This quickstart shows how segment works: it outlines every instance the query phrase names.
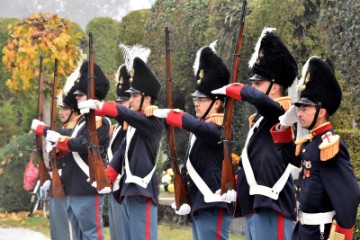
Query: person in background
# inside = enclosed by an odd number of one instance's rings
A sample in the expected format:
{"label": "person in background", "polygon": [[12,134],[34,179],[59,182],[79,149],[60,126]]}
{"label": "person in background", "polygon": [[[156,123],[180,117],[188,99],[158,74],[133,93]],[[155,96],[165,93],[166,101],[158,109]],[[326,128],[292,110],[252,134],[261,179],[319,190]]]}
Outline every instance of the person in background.
{"label": "person in background", "polygon": [[[145,113],[152,110],[154,101],[158,96],[161,86],[157,79],[145,62],[151,51],[137,44],[131,48],[121,44],[120,47],[124,52],[126,67],[130,76],[130,89],[126,91],[130,93],[130,109],[113,102],[100,102],[93,99],[77,104],[80,109],[86,108],[95,109],[97,114],[101,116],[108,116],[115,119],[120,123],[124,121],[129,125],[126,134],[126,139],[124,159],[124,171],[122,175],[120,186],[121,191],[120,195],[120,199],[122,234],[122,239],[131,240],[157,239],[157,215],[158,193],[158,180],[155,173],[157,162],[157,156],[159,149],[164,125],[163,121],[155,117],[146,117]],[[119,173],[110,165],[107,169],[108,178],[114,182]]]}
{"label": "person in background", "polygon": [[292,166],[282,156],[280,151],[276,149],[270,133],[270,128],[278,122],[278,118],[291,106],[291,97],[284,97],[286,88],[290,87],[296,78],[298,68],[294,58],[279,36],[275,34],[273,28],[264,27],[249,63],[254,75],[250,79],[252,86],[244,84],[232,84],[211,92],[215,94],[224,94],[229,97],[252,104],[258,112],[249,118],[250,127],[241,156],[240,170],[237,171],[237,199],[235,213],[235,217],[245,217],[246,229],[246,240],[267,240],[290,239],[293,227],[293,222],[296,218],[296,206],[295,193],[292,178],[290,174]]}
{"label": "person in background", "polygon": [[[333,239],[351,240],[354,229],[360,198],[360,191],[358,183],[354,174],[347,148],[343,140],[337,135],[328,119],[333,115],[341,104],[342,92],[331,66],[319,57],[314,56],[308,59],[302,70],[302,77],[299,84],[300,98],[286,113],[279,118],[280,122],[271,129],[272,136],[275,142],[281,150],[283,156],[301,168],[300,176],[298,182],[297,194],[299,206],[297,223],[293,233],[293,240],[322,239]],[[290,126],[296,122],[311,132],[293,143],[293,134]]]}
{"label": "person in background", "polygon": [[[127,126],[127,122],[123,121],[112,126],[111,133],[111,138],[109,146],[107,151],[107,155],[109,163],[119,174],[113,184],[113,190],[112,194],[109,194],[108,199],[109,222],[110,230],[111,240],[117,240],[121,239],[122,230],[121,221],[121,210],[119,201],[120,193],[120,181],[125,150],[124,145],[126,134]],[[116,90],[117,96],[116,103],[129,109],[129,103],[130,93],[126,92],[129,89],[130,85],[129,81],[130,77],[125,64],[122,64],[118,69],[115,77],[116,79]]]}

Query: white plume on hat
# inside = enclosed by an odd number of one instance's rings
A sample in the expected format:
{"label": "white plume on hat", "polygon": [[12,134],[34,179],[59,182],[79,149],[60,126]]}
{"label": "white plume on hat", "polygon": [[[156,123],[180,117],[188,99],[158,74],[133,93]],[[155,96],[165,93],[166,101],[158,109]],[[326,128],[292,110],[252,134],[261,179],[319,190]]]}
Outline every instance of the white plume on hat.
{"label": "white plume on hat", "polygon": [[249,66],[249,68],[253,68],[253,67],[256,62],[258,58],[260,48],[262,40],[265,36],[267,32],[277,31],[276,30],[276,28],[274,28],[264,27],[264,28],[255,46],[254,51],[248,64]]}
{"label": "white plume on hat", "polygon": [[80,69],[83,62],[83,61],[81,58],[78,62],[77,66],[73,72],[67,77],[66,82],[63,89],[65,95],[67,95],[68,91],[71,89],[75,82],[78,78],[80,74]]}
{"label": "white plume on hat", "polygon": [[193,65],[194,75],[196,75],[198,71],[199,68],[200,60],[201,53],[204,48],[208,47],[213,50],[214,53],[216,53],[216,49],[215,49],[217,45],[217,40],[216,40],[213,42],[208,46],[204,46],[197,51],[195,60]]}
{"label": "white plume on hat", "polygon": [[141,59],[144,63],[147,63],[148,58],[151,52],[151,50],[139,44],[136,44],[132,46],[128,46],[122,43],[118,45],[123,54],[125,63],[128,73],[130,73],[130,72],[133,67],[133,63],[135,58],[137,57]]}
{"label": "white plume on hat", "polygon": [[302,91],[302,87],[305,83],[305,79],[306,81],[307,74],[309,70],[309,64],[311,60],[311,59],[316,58],[321,58],[317,56],[313,56],[309,58],[304,65],[302,69],[301,77],[297,85],[297,89],[299,96],[300,94],[301,89]]}
{"label": "white plume on hat", "polygon": [[115,74],[114,72],[115,77],[114,81],[115,79],[115,87],[117,83],[118,83],[120,75],[120,71],[123,66],[125,66],[125,62],[124,64],[121,64],[116,72]]}

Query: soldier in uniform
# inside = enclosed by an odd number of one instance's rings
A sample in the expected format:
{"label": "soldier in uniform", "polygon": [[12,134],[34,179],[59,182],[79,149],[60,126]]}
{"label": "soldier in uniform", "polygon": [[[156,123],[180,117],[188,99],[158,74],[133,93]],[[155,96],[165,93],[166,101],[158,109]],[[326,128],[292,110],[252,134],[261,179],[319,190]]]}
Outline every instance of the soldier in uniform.
{"label": "soldier in uniform", "polygon": [[[272,128],[272,133],[274,140],[282,150],[283,156],[302,168],[298,182],[298,188],[297,192],[299,205],[298,214],[298,221],[293,234],[293,239],[305,240],[310,239],[332,239],[351,240],[356,220],[357,211],[360,199],[360,193],[359,186],[353,172],[348,151],[344,142],[335,132],[329,120],[330,116],[334,114],[340,105],[342,94],[333,70],[328,63],[318,57],[310,57],[303,68],[300,83],[300,100],[285,113],[280,119],[280,123]],[[290,126],[296,122],[311,132],[294,143]]]}
{"label": "soldier in uniform", "polygon": [[[130,94],[130,109],[121,105],[110,102],[101,103],[95,100],[89,100],[78,105],[79,108],[87,108],[96,109],[97,114],[114,118],[121,124],[124,120],[129,125],[127,130],[124,159],[124,171],[121,181],[120,205],[121,209],[122,239],[132,240],[151,239],[157,239],[157,215],[158,193],[158,180],[155,173],[156,167],[156,160],[164,125],[163,121],[155,117],[146,117],[145,112],[152,108],[153,101],[157,99],[161,86],[155,76],[145,62],[151,50],[136,45],[131,48],[124,45],[119,45],[124,52],[127,71],[130,70],[130,88],[128,91]],[[109,165],[107,172],[109,178],[113,183],[119,173]]]}
{"label": "soldier in uniform", "polygon": [[[113,193],[109,195],[108,207],[109,213],[109,221],[111,240],[117,240],[121,239],[122,230],[121,229],[121,210],[119,202],[120,188],[120,181],[123,161],[125,149],[125,140],[127,125],[125,121],[121,121],[114,125],[112,130],[110,143],[107,151],[107,155],[109,162],[109,166],[105,171],[111,171],[110,168],[113,168],[116,172],[120,173],[114,181],[113,186]],[[115,77],[116,79],[116,86],[117,96],[116,103],[121,105],[129,109],[129,103],[130,93],[126,92],[129,89],[130,85],[129,81],[130,77],[125,64],[124,64],[119,67]]]}
{"label": "soldier in uniform", "polygon": [[235,213],[235,217],[245,217],[246,227],[246,239],[250,240],[277,239],[290,239],[296,214],[296,204],[293,183],[290,174],[291,166],[281,157],[281,152],[276,149],[270,133],[270,128],[278,121],[278,117],[282,115],[291,104],[291,97],[284,97],[286,88],[292,85],[297,75],[297,64],[294,58],[279,36],[274,33],[274,29],[265,27],[256,45],[255,50],[249,63],[254,75],[248,80],[252,81],[252,86],[241,84],[233,84],[214,91],[213,94],[224,94],[235,99],[248,102],[256,108],[257,113],[249,117],[250,129],[242,152],[240,168],[237,172],[237,199]]}
{"label": "soldier in uniform", "polygon": [[[44,129],[46,140],[64,154],[65,161],[66,165],[63,167],[61,179],[64,186],[64,190],[67,196],[68,206],[67,212],[73,229],[75,229],[77,235],[74,239],[103,239],[103,233],[102,210],[104,202],[104,196],[99,194],[97,190],[88,181],[89,176],[88,165],[88,147],[86,137],[85,118],[82,114],[77,123],[73,129],[63,129],[55,131]],[[78,103],[86,100],[88,76],[88,62],[84,62],[80,69],[80,75],[73,87],[73,93]],[[95,63],[94,67],[95,83],[95,96],[100,100],[104,99],[109,89],[109,81],[99,66]],[[110,121],[105,118],[96,118],[97,133],[100,149],[107,149],[109,142]],[[101,156],[105,161],[106,151],[101,151]]]}
{"label": "soldier in uniform", "polygon": [[181,215],[190,214],[189,219],[192,223],[192,235],[194,240],[209,239],[229,239],[230,225],[233,219],[232,213],[233,209],[231,202],[236,200],[236,192],[233,190],[227,194],[228,199],[223,198],[220,195],[222,162],[224,158],[223,146],[220,132],[224,115],[224,96],[220,95],[212,94],[211,91],[228,84],[230,75],[229,71],[221,58],[216,54],[215,47],[216,42],[209,46],[205,46],[198,51],[194,65],[194,70],[196,85],[196,91],[192,94],[196,115],[195,117],[187,113],[180,111],[168,109],[158,109],[154,111],[154,115],[161,118],[166,118],[166,123],[189,131],[191,134],[190,141],[184,166],[181,171],[184,182],[191,204],[191,210],[187,204],[182,205],[176,213]]}

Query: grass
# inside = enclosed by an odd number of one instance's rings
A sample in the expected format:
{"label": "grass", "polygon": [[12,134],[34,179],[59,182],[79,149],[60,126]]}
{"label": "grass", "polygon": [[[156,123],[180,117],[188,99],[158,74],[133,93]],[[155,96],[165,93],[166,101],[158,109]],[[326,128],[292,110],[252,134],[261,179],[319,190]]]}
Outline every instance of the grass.
{"label": "grass", "polygon": [[[50,236],[49,220],[44,218],[41,211],[37,211],[32,217],[27,217],[28,212],[8,213],[4,213],[0,214],[0,226],[9,227],[19,227],[33,230],[42,233],[47,236]],[[174,240],[187,240],[192,238],[191,230],[190,227],[176,227],[162,224],[158,226],[158,240],[167,240],[169,239]],[[105,236],[104,240],[109,240],[110,236],[109,227],[104,227]],[[230,240],[244,240],[244,238],[237,236],[230,236]]]}

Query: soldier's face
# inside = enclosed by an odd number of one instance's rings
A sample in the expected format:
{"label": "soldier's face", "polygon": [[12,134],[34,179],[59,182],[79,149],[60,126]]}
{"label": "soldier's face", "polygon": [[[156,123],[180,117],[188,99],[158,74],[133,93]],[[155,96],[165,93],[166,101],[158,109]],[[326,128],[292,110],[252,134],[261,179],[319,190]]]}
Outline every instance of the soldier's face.
{"label": "soldier's face", "polygon": [[196,117],[199,118],[203,117],[203,116],[209,107],[211,103],[211,99],[207,97],[195,97],[194,96],[193,101],[195,107]]}
{"label": "soldier's face", "polygon": [[71,113],[71,109],[69,108],[61,107],[59,111],[60,122],[61,121],[63,123],[68,120],[69,117]]}
{"label": "soldier's face", "polygon": [[132,93],[129,100],[130,108],[130,109],[134,111],[138,111],[139,108],[141,103],[141,94],[137,93]]}
{"label": "soldier's face", "polygon": [[270,84],[270,82],[265,80],[255,80],[254,82],[253,80],[252,86],[257,89],[264,93],[266,93],[267,90]]}
{"label": "soldier's face", "polygon": [[306,128],[310,127],[311,123],[312,123],[316,112],[316,108],[315,106],[307,105],[300,105],[298,109],[297,114],[298,120],[301,126],[301,127]]}

